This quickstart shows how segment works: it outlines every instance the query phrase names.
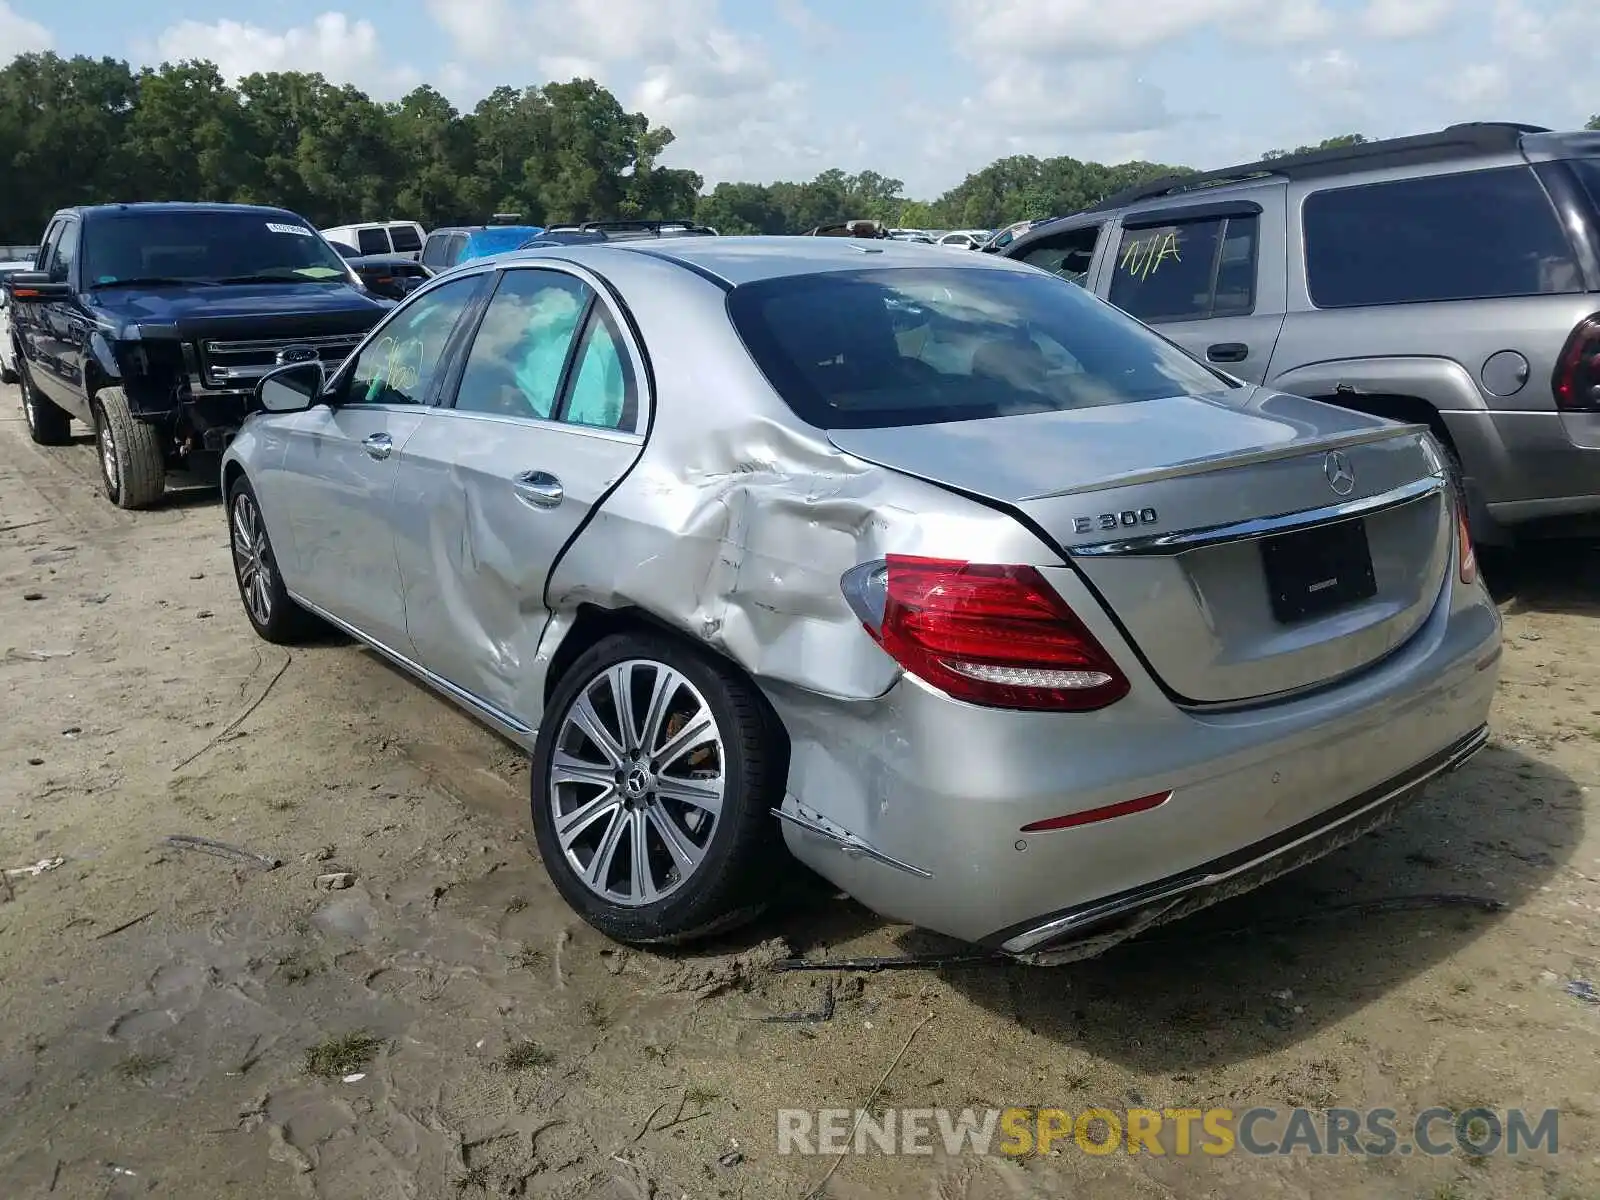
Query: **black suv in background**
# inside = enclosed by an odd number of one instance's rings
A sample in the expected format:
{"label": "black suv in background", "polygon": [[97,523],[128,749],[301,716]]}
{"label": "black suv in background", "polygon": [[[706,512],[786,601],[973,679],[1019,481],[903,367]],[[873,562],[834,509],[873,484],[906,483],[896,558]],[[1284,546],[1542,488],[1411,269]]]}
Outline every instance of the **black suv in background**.
{"label": "black suv in background", "polygon": [[51,219],[32,272],[18,272],[6,279],[24,409],[31,437],[41,445],[65,445],[73,417],[95,429],[107,497],[121,508],[145,508],[162,497],[167,470],[181,468],[209,479],[250,404],[256,379],[276,365],[320,358],[332,370],[391,306],[369,294],[339,254],[302,218],[286,210],[242,205],[142,203],[64,209]]}

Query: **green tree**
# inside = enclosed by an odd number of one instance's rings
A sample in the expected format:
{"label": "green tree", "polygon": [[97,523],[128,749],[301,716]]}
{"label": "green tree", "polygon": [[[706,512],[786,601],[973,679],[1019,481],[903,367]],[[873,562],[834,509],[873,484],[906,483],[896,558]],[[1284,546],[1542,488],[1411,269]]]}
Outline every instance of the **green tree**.
{"label": "green tree", "polygon": [[1600,131],[1600,115],[1596,115],[1591,117],[1585,126],[1585,130]]}
{"label": "green tree", "polygon": [[1292,154],[1303,154],[1317,151],[1339,149],[1366,144],[1371,140],[1359,133],[1349,133],[1328,138],[1314,145],[1302,145],[1291,151],[1279,149],[1269,150],[1262,155],[1262,160],[1267,161],[1286,157]]}

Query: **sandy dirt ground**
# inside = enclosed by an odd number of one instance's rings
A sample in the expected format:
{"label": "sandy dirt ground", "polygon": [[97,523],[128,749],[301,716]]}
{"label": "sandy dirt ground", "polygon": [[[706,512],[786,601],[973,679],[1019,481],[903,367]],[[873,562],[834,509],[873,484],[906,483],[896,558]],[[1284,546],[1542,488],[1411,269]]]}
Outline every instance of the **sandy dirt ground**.
{"label": "sandy dirt ground", "polygon": [[[61,855],[63,866],[0,887],[0,1197],[365,1198],[807,1196],[832,1167],[822,1195],[967,1200],[1032,1197],[1600,1198],[1600,1013],[1578,981],[1600,984],[1600,789],[1600,551],[1569,547],[1527,560],[1505,602],[1507,647],[1492,746],[1394,825],[1299,874],[1095,962],[1050,971],[991,965],[868,974],[774,972],[785,956],[898,954],[930,943],[814,886],[732,940],[687,954],[640,953],[612,945],[575,919],[546,881],[527,834],[525,764],[516,751],[358,646],[336,638],[289,653],[256,640],[238,606],[217,498],[181,495],[153,513],[121,514],[99,497],[92,446],[33,448],[10,388],[0,390],[0,860],[9,869]],[[1519,1157],[1089,1156],[1072,1147],[1045,1155],[815,1158],[776,1152],[776,1109],[872,1106],[1217,1106],[1560,1107],[1560,1151]],[[1494,899],[1505,907],[1332,910],[1331,906],[1440,892]],[[171,835],[209,838],[282,861],[276,870],[171,844]],[[318,876],[350,872],[352,887],[322,891]]]}

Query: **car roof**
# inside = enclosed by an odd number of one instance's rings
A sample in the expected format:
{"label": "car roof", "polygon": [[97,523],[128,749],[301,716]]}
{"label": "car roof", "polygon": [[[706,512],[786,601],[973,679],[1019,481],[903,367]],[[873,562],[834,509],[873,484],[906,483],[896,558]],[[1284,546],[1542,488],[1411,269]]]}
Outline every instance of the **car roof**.
{"label": "car roof", "polygon": [[69,207],[59,211],[58,215],[70,213],[86,218],[114,217],[150,213],[240,214],[257,214],[288,217],[303,223],[304,219],[291,210],[271,206],[201,202],[138,202]]}
{"label": "car roof", "polygon": [[921,267],[945,269],[995,269],[1019,271],[1033,270],[1010,260],[984,255],[953,257],[935,246],[884,239],[815,238],[803,236],[721,236],[662,240],[609,241],[595,244],[541,247],[514,251],[494,257],[499,262],[560,258],[604,272],[606,262],[616,262],[615,255],[643,255],[678,264],[688,270],[730,287],[772,278],[885,267]]}

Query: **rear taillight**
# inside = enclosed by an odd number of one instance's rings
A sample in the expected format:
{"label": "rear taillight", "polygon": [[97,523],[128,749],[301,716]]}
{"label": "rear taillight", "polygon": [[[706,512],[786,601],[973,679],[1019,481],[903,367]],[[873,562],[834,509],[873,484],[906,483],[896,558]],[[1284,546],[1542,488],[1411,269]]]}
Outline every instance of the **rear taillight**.
{"label": "rear taillight", "polygon": [[984,564],[891,554],[886,559],[856,566],[840,580],[846,598],[870,634],[905,670],[959,700],[992,707],[1032,710],[1086,711],[1104,708],[1128,694],[1130,682],[1086,627],[1036,569],[1026,566]]}
{"label": "rear taillight", "polygon": [[1569,337],[1559,357],[1552,380],[1553,394],[1558,410],[1587,412],[1600,411],[1600,313],[1583,319]]}
{"label": "rear taillight", "polygon": [[1478,578],[1478,569],[1463,502],[1456,504],[1456,521],[1458,542],[1459,579],[1464,584],[1473,584]]}

